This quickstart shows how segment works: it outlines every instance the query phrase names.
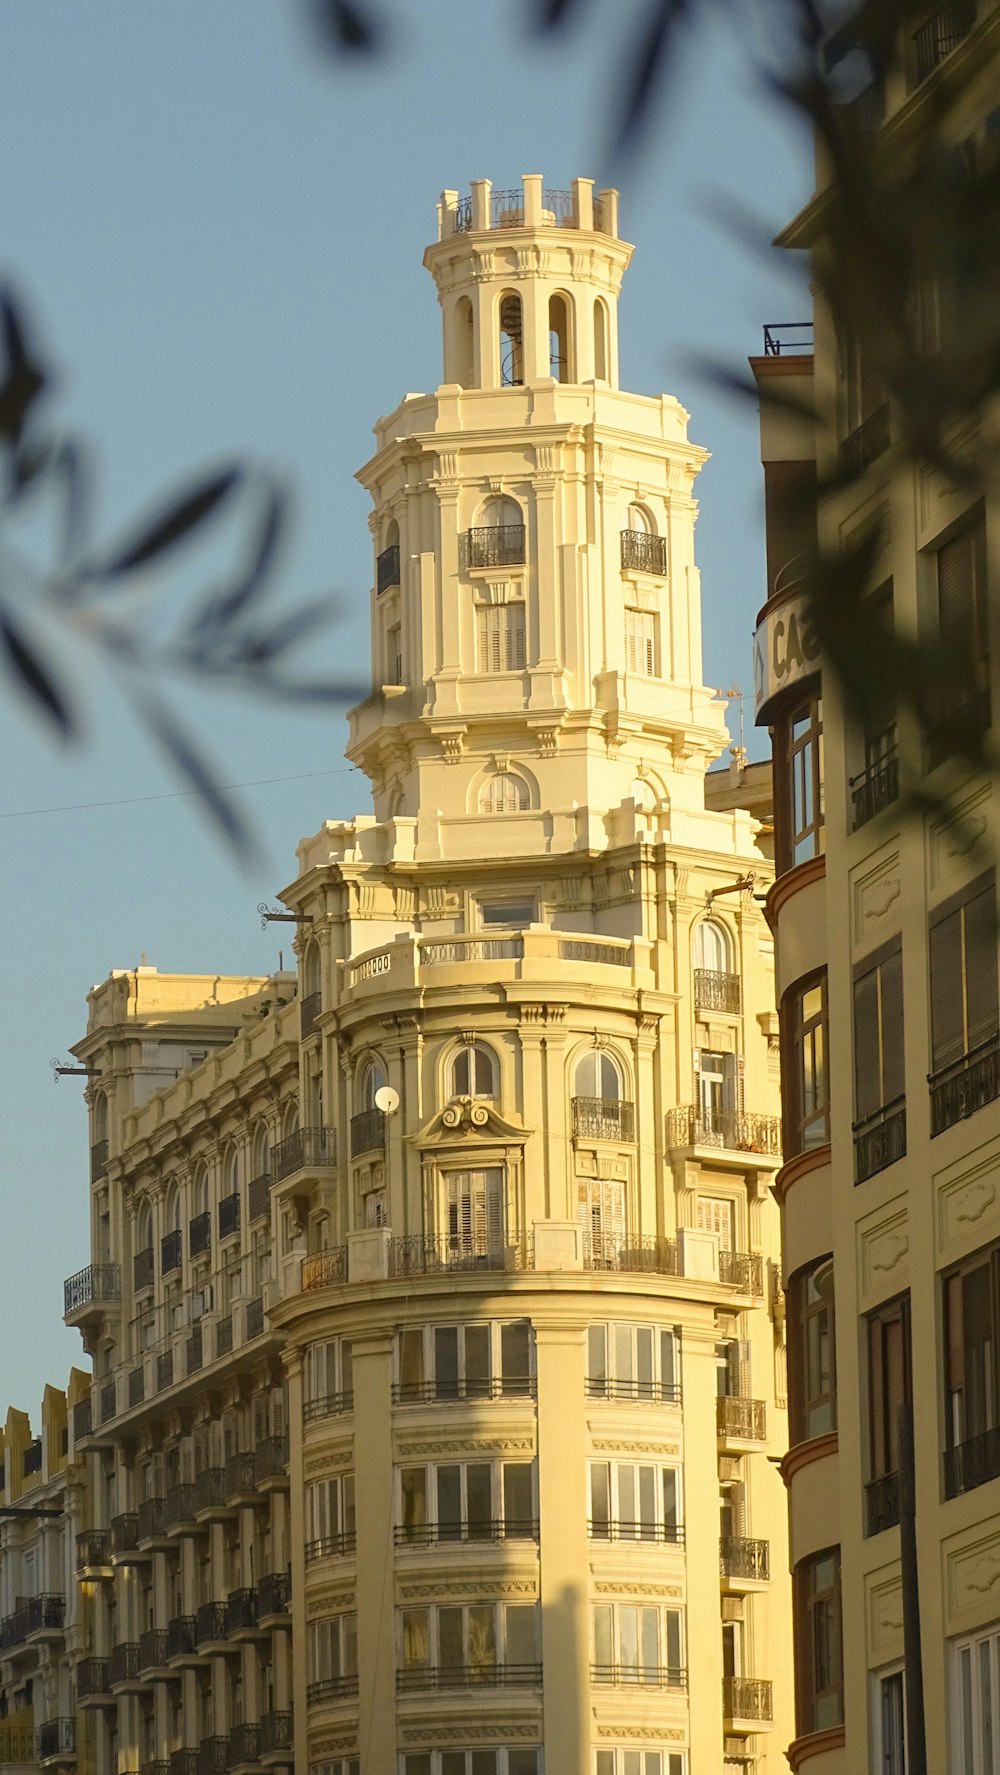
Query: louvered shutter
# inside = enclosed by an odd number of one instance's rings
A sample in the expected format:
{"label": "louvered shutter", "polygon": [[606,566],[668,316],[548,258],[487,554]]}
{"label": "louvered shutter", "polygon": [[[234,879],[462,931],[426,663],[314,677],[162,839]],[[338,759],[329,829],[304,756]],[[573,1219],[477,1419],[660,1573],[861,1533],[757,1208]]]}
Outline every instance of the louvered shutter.
{"label": "louvered shutter", "polygon": [[505,607],[506,625],[506,656],[505,669],[511,671],[524,670],[526,661],[525,609],[523,603],[515,603]]}
{"label": "louvered shutter", "polygon": [[478,617],[479,652],[478,669],[482,674],[495,673],[502,671],[502,634],[501,623],[503,608],[499,606],[488,606],[479,610]]}
{"label": "louvered shutter", "polygon": [[876,966],[854,980],[854,1028],[855,1104],[857,1121],[863,1122],[880,1108],[883,1100],[881,1088],[880,1064],[879,970]]}
{"label": "louvered shutter", "polygon": [[997,974],[997,936],[994,886],[992,881],[964,906],[964,960],[967,1010],[966,1051],[971,1051],[996,1034],[998,1023]]}
{"label": "louvered shutter", "polygon": [[929,930],[929,955],[932,1047],[931,1070],[936,1073],[960,1058],[964,1051],[962,914],[960,907],[935,921]]}

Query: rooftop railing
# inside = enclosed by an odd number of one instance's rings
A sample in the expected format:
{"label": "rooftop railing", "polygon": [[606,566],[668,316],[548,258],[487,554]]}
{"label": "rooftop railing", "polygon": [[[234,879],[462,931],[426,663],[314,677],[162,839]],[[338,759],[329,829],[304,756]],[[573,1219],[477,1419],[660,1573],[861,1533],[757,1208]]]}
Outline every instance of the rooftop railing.
{"label": "rooftop railing", "polygon": [[811,354],[813,349],[813,321],[794,323],[768,323],[763,326],[764,356],[773,356]]}

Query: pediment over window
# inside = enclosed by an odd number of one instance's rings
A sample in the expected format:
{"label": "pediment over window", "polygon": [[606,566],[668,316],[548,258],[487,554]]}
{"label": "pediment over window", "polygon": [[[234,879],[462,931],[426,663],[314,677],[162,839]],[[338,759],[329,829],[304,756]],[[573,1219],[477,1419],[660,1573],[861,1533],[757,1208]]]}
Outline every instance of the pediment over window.
{"label": "pediment over window", "polygon": [[505,1118],[490,1102],[470,1097],[460,1097],[452,1100],[430,1118],[422,1127],[406,1138],[409,1143],[420,1149],[453,1148],[481,1143],[494,1145],[498,1143],[523,1145],[532,1131],[521,1123]]}

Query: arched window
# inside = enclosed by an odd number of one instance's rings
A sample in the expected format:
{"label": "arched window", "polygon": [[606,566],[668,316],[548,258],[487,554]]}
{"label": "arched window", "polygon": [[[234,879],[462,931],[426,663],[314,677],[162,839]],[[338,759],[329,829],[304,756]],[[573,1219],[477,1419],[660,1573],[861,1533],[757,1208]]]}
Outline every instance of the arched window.
{"label": "arched window", "polygon": [[512,773],[507,772],[494,775],[482,785],[479,795],[479,810],[481,814],[494,815],[512,814],[529,809],[530,801],[528,786],[524,779]]}
{"label": "arched window", "polygon": [[181,1226],[181,1197],[178,1185],[174,1182],[169,1186],[165,1200],[164,1223],[164,1233],[179,1231]]}
{"label": "arched window", "polygon": [[608,319],[606,306],[599,297],[594,304],[594,355],[595,379],[608,381]]}
{"label": "arched window", "polygon": [[319,945],[314,941],[310,941],[306,944],[302,957],[301,967],[303,997],[319,993],[321,988],[320,959]]}
{"label": "arched window", "polygon": [[719,974],[731,973],[729,944],[726,931],[716,920],[706,919],[699,923],[694,934],[694,955],[696,968]]}
{"label": "arched window", "polygon": [[389,522],[386,528],[385,537],[385,548],[399,547],[400,535],[398,522],[393,518]]}
{"label": "arched window", "polygon": [[471,300],[465,295],[458,299],[453,312],[453,326],[455,375],[453,379],[466,389],[474,385],[474,314]]}
{"label": "arched window", "polygon": [[575,1071],[575,1096],[616,1103],[622,1100],[622,1078],[616,1062],[608,1053],[595,1049],[583,1055],[577,1063]]}
{"label": "arched window", "polygon": [[224,1193],[230,1195],[238,1193],[240,1184],[239,1171],[239,1156],[237,1147],[232,1147],[227,1154],[224,1171],[225,1186]]}
{"label": "arched window", "polygon": [[94,1094],[92,1111],[93,1119],[93,1134],[95,1143],[105,1141],[108,1136],[108,1114],[107,1099],[104,1092],[99,1091]]}
{"label": "arched window", "polygon": [[491,497],[484,502],[480,520],[480,525],[491,528],[523,527],[524,520],[522,509],[517,500],[508,495],[499,495]]}
{"label": "arched window", "polygon": [[474,1041],[461,1046],[452,1059],[450,1071],[450,1095],[457,1097],[467,1097],[493,1099],[497,1096],[496,1081],[496,1058],[492,1050],[482,1042]]}
{"label": "arched window", "polygon": [[152,1212],[149,1203],[144,1201],[139,1208],[137,1217],[136,1240],[136,1252],[144,1252],[151,1251],[153,1242],[153,1231]]}
{"label": "arched window", "polygon": [[260,1124],[256,1130],[253,1143],[253,1170],[255,1178],[269,1175],[271,1163],[270,1140],[266,1125]]}
{"label": "arched window", "polygon": [[377,1107],[375,1101],[376,1092],[387,1084],[387,1076],[385,1067],[380,1057],[370,1056],[363,1061],[359,1069],[355,1090],[355,1103],[358,1110],[369,1110]]}
{"label": "arched window", "polygon": [[500,297],[499,312],[500,378],[501,386],[518,386],[524,383],[523,329],[521,296],[515,292],[504,292]]}
{"label": "arched window", "polygon": [[209,1181],[207,1167],[199,1166],[194,1175],[191,1201],[192,1219],[209,1213]]}
{"label": "arched window", "polygon": [[631,531],[646,534],[655,534],[655,526],[650,515],[644,506],[634,503],[628,507],[627,526]]}
{"label": "arched window", "polygon": [[569,307],[566,297],[560,293],[554,293],[549,300],[549,344],[550,374],[557,382],[568,382],[572,380],[570,357],[570,318]]}

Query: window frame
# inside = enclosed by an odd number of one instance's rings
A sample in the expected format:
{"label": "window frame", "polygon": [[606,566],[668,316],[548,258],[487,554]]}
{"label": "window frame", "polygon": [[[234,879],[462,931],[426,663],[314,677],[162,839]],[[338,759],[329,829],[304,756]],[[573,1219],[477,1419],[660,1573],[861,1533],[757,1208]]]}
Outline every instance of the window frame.
{"label": "window frame", "polygon": [[[819,678],[815,676],[796,685],[773,720],[776,864],[779,875],[825,853],[824,737],[822,697]],[[796,810],[800,808],[804,816],[811,797],[812,817],[799,822]],[[795,734],[795,725],[802,718],[807,724],[801,735]]]}
{"label": "window frame", "polygon": [[[800,1561],[793,1570],[793,1585],[797,1731],[800,1737],[844,1725],[844,1673],[840,1546],[830,1546]],[[816,1575],[826,1562],[833,1563],[832,1581],[825,1589],[816,1589]],[[821,1663],[830,1660],[830,1681],[820,1682]]]}
{"label": "window frame", "polygon": [[[832,1254],[828,1253],[801,1267],[789,1277],[787,1287],[787,1345],[789,1436],[792,1447],[837,1431],[836,1314],[835,1286],[825,1297],[816,1285],[816,1275],[825,1271],[833,1278]],[[826,1389],[810,1392],[809,1383],[811,1327],[823,1318],[827,1320],[825,1334],[821,1328],[815,1335],[820,1340],[816,1349],[822,1349],[824,1342],[828,1356]],[[810,1285],[815,1294],[815,1301],[807,1296]],[[823,1422],[824,1412],[830,1421]]]}
{"label": "window frame", "polygon": [[[785,1159],[830,1144],[830,1111],[828,976],[825,967],[794,982],[783,995],[779,1013],[781,1032],[783,1140]],[[819,987],[819,1007],[807,1016],[803,1016],[804,1001]],[[814,1103],[808,1108],[808,1078],[806,1062],[811,1050],[811,1074],[816,1086]],[[818,1133],[821,1138],[809,1138],[810,1132]]]}

